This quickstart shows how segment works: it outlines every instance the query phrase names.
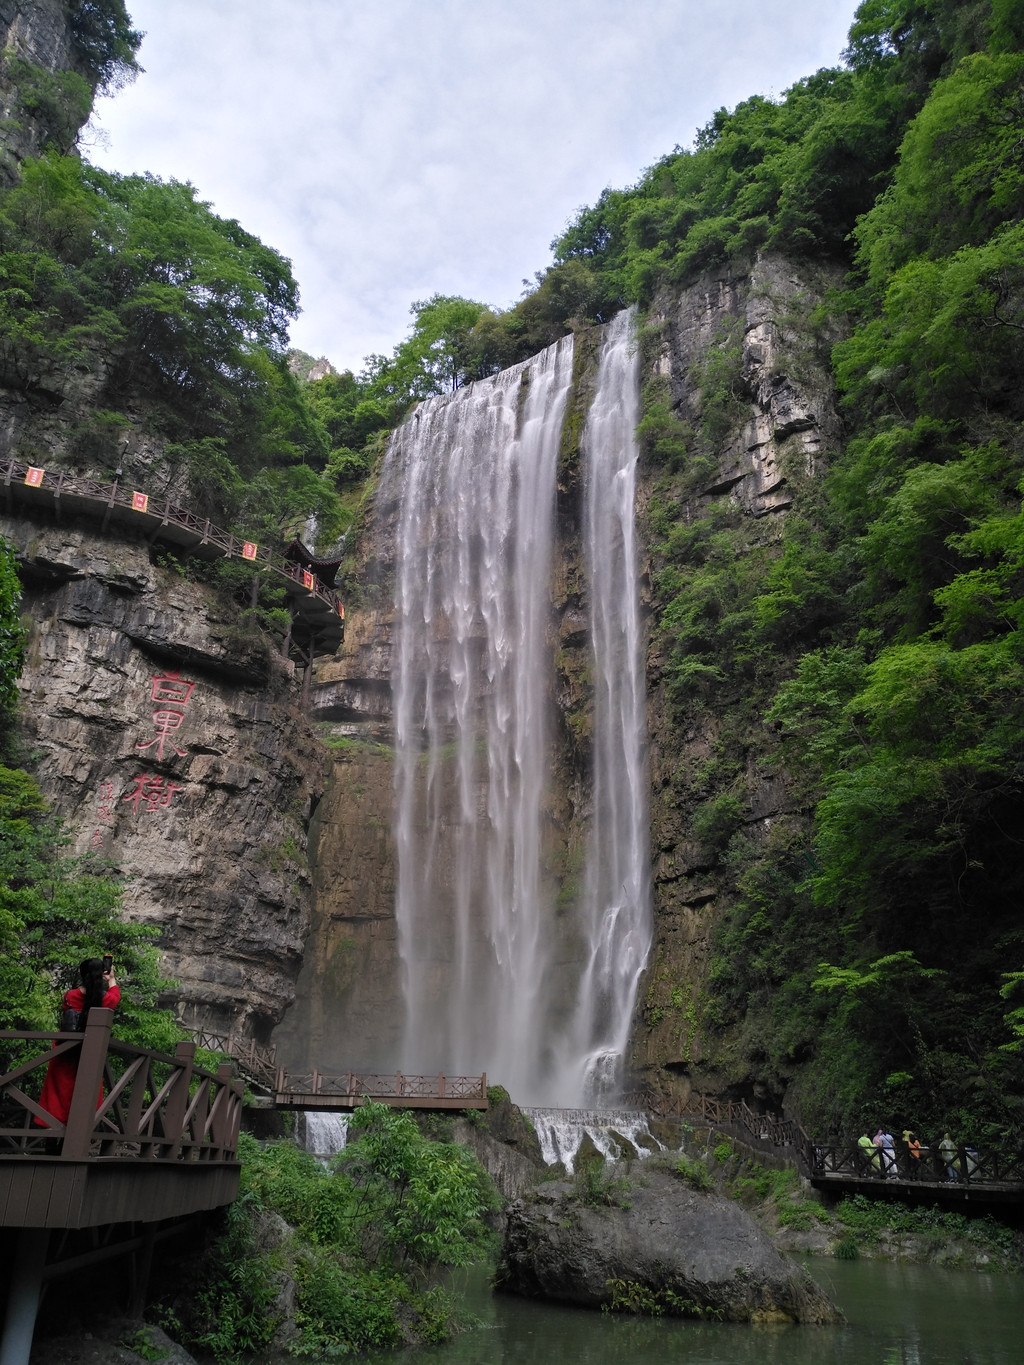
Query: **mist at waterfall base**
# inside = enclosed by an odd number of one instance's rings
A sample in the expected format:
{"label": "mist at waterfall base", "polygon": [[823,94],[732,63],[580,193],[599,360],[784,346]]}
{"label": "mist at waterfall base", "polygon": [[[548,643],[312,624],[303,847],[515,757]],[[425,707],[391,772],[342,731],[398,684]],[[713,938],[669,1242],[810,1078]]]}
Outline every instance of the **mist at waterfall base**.
{"label": "mist at waterfall base", "polygon": [[[574,340],[568,336],[529,361],[420,406],[393,438],[382,474],[380,496],[399,505],[392,677],[396,751],[397,921],[406,1019],[396,1068],[409,1073],[486,1073],[522,1103],[573,1105],[605,1103],[617,1094],[637,988],[652,938],[645,777],[645,718],[634,506],[639,383],[630,312],[605,327],[581,448],[583,494],[579,525],[566,529],[557,489],[563,427],[573,385]],[[589,637],[594,717],[588,773],[575,783],[573,820],[557,809],[552,783],[560,732],[555,702],[559,637],[552,587],[564,536],[578,536],[584,572],[576,597]]]}

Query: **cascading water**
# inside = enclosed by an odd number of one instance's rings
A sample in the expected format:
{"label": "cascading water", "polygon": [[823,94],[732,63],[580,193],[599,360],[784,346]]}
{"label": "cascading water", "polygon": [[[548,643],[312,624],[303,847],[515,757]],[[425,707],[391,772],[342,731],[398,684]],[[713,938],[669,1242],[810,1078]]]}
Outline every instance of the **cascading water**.
{"label": "cascading water", "polygon": [[545,1162],[550,1166],[560,1162],[569,1174],[573,1173],[576,1156],[585,1137],[589,1137],[595,1148],[607,1160],[642,1158],[657,1150],[663,1150],[663,1146],[650,1132],[648,1114],[637,1111],[602,1111],[525,1108],[523,1112],[527,1114],[533,1124]]}
{"label": "cascading water", "polygon": [[318,1157],[325,1160],[335,1155],[346,1147],[348,1138],[348,1129],[351,1115],[319,1111],[303,1111],[305,1126],[305,1150]]}
{"label": "cascading water", "polygon": [[585,552],[590,589],[590,618],[594,664],[593,808],[582,920],[587,957],[579,984],[576,1009],[563,1054],[563,1071],[576,1082],[566,1085],[564,1094],[580,1094],[589,1102],[607,1102],[617,1096],[636,993],[652,941],[645,758],[646,714],[634,507],[638,449],[635,435],[640,416],[638,373],[630,313],[623,312],[609,324],[600,359],[595,396],[586,420],[582,447],[586,464]]}
{"label": "cascading water", "polygon": [[594,820],[584,899],[576,925],[555,929],[555,880],[545,865],[556,837],[546,803],[551,778],[556,635],[551,593],[558,455],[573,369],[572,337],[527,362],[419,407],[391,441],[380,498],[398,502],[395,644],[392,671],[396,743],[397,924],[404,975],[405,1027],[398,1065],[406,1072],[487,1072],[522,1101],[571,1103],[612,1093],[649,940],[638,592],[632,516],[638,381],[625,314],[607,328],[586,436],[586,538],[595,670]]}

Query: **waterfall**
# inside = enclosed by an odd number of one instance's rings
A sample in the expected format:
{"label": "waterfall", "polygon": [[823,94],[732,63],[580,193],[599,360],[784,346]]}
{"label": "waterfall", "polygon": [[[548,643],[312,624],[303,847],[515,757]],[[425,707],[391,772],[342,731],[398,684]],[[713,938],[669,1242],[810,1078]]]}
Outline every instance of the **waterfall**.
{"label": "waterfall", "polygon": [[305,1125],[304,1144],[305,1150],[322,1159],[330,1158],[345,1148],[347,1144],[349,1122],[352,1115],[346,1114],[310,1110],[302,1111]]}
{"label": "waterfall", "polygon": [[646,712],[634,509],[638,452],[639,384],[630,313],[620,313],[609,326],[600,358],[595,396],[586,420],[583,443],[586,472],[585,553],[590,589],[590,620],[594,665],[593,811],[581,921],[587,953],[562,1066],[575,1082],[566,1084],[564,1094],[581,1094],[590,1102],[608,1102],[617,1095],[638,985],[651,945],[653,929],[650,900],[646,766]]}
{"label": "waterfall", "polygon": [[447,396],[422,403],[392,439],[381,483],[381,502],[398,504],[392,679],[396,751],[397,922],[406,1015],[399,1065],[407,1073],[486,1072],[519,1099],[566,1103],[611,1094],[628,1033],[636,986],[649,943],[643,755],[643,699],[632,507],[638,409],[636,367],[625,313],[606,330],[593,405],[586,423],[586,543],[595,669],[594,819],[584,901],[572,926],[556,925],[556,881],[547,864],[558,835],[550,812],[556,632],[551,591],[558,457],[573,368],[573,340],[568,336],[529,361]]}
{"label": "waterfall", "polygon": [[545,1162],[550,1166],[560,1162],[569,1174],[573,1174],[575,1158],[585,1137],[589,1137],[597,1150],[607,1160],[643,1158],[656,1150],[664,1150],[663,1145],[650,1133],[648,1115],[638,1111],[603,1111],[527,1108],[522,1111],[528,1115],[534,1127]]}

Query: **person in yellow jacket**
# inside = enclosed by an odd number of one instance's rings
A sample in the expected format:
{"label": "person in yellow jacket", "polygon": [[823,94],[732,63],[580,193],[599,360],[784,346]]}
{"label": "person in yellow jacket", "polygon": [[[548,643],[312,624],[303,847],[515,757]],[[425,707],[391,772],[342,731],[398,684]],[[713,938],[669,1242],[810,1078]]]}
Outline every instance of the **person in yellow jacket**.
{"label": "person in yellow jacket", "polygon": [[866,1173],[873,1174],[880,1172],[881,1153],[874,1143],[872,1138],[865,1132],[858,1140],[857,1144],[864,1162]]}

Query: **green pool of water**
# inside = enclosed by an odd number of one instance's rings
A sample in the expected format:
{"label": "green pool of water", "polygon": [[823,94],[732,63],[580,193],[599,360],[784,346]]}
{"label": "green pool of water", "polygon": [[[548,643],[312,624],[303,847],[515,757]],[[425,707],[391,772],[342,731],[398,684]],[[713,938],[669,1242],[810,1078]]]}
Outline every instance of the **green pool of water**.
{"label": "green pool of water", "polygon": [[1024,1278],[864,1260],[848,1262],[819,1258],[807,1261],[808,1269],[845,1312],[849,1323],[840,1327],[784,1326],[761,1327],[634,1318],[542,1304],[489,1292],[487,1276],[478,1270],[466,1274],[459,1284],[469,1308],[482,1324],[445,1346],[414,1353],[417,1365],[633,1365],[834,1365],[1022,1365],[1024,1361]]}

